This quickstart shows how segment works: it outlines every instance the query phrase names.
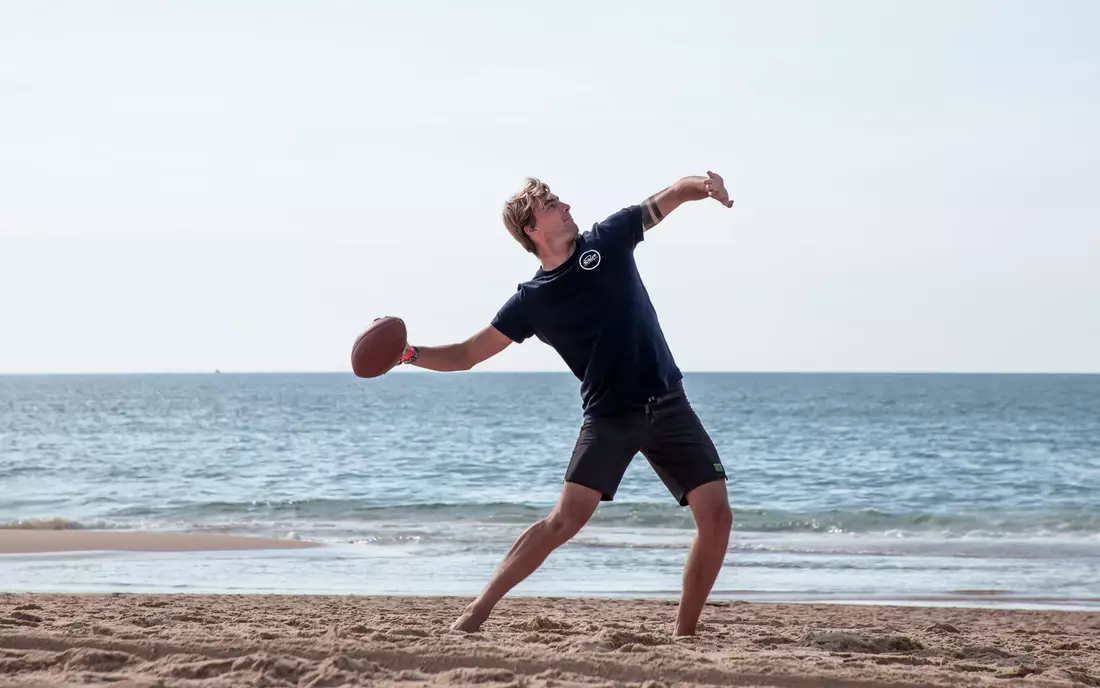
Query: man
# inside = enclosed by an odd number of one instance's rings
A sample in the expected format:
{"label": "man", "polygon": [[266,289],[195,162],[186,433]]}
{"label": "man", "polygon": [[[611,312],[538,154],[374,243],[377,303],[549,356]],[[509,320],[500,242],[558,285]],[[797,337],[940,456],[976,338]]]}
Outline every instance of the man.
{"label": "man", "polygon": [[454,623],[454,630],[477,631],[500,599],[534,571],[558,547],[570,540],[588,521],[601,501],[611,501],[631,460],[640,451],[681,506],[690,506],[697,530],[685,569],[675,635],[694,635],[702,608],[723,563],[732,522],[723,467],[716,449],[685,396],[680,375],[634,261],[633,250],[661,220],[684,202],[712,198],[732,208],[722,177],[708,171],[707,176],[685,177],[637,205],[624,208],[581,234],[569,208],[538,179],[530,179],[503,207],[503,221],[513,237],[542,263],[532,279],[520,285],[488,326],[464,342],[436,347],[405,346],[402,362],[437,371],[467,370],[504,350],[508,345],[535,336],[555,349],[579,380],[584,418],[559,499],[549,516],[529,527],[514,543],[485,589]]}

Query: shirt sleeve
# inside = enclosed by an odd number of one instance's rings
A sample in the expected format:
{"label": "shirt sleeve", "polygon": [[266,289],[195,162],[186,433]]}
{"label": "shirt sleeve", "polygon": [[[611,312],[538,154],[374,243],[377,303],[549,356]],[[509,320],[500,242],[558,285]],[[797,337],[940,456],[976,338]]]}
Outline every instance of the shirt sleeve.
{"label": "shirt sleeve", "polygon": [[492,320],[491,325],[516,343],[521,343],[526,339],[534,335],[523,291],[518,289],[503,305]]}
{"label": "shirt sleeve", "polygon": [[596,225],[593,229],[593,235],[598,238],[611,244],[633,250],[644,238],[644,230],[642,224],[642,216],[643,208],[639,205],[632,205],[618,211]]}

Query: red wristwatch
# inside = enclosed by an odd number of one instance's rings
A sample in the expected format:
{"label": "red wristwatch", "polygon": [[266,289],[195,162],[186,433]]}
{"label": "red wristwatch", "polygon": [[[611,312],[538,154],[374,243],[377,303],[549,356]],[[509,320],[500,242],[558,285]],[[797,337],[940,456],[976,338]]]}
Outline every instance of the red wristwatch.
{"label": "red wristwatch", "polygon": [[408,345],[408,351],[402,355],[401,360],[401,364],[410,364],[416,361],[418,357],[419,353],[416,347],[412,345]]}

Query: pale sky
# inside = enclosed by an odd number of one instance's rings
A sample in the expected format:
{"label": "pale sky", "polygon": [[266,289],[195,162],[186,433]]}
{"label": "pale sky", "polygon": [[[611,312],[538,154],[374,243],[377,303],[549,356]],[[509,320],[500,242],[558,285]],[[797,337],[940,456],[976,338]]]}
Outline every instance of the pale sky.
{"label": "pale sky", "polygon": [[[687,175],[717,171],[737,203],[731,211],[710,200],[678,209],[640,244],[636,257],[679,365],[685,370],[998,371],[1100,372],[1100,4],[1090,0],[1047,2],[667,2],[326,2],[0,0],[0,372],[347,371],[351,342],[376,315],[403,316],[414,344],[457,342],[479,330],[538,264],[505,232],[499,207],[527,175],[540,176],[569,204],[581,229]],[[551,349],[533,339],[482,365],[483,370],[567,370]]]}

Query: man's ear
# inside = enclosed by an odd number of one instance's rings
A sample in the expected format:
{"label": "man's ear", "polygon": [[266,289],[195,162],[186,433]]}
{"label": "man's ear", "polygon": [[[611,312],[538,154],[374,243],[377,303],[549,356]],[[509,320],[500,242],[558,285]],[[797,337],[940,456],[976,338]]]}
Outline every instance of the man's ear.
{"label": "man's ear", "polygon": [[529,226],[524,227],[524,232],[529,235],[535,233],[536,231],[535,227],[533,225],[529,225]]}

